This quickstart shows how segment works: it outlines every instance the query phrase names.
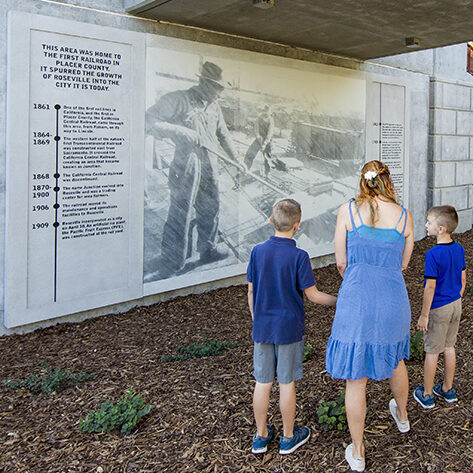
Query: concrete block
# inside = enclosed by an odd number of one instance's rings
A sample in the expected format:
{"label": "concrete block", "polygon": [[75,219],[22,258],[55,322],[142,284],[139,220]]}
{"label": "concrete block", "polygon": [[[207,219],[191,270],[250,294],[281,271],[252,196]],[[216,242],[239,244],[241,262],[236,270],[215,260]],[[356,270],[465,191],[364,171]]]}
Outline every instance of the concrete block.
{"label": "concrete block", "polygon": [[470,110],[470,87],[459,85],[454,84],[444,83],[442,93],[443,91],[442,98],[443,98],[442,107],[447,108],[451,108],[459,110]]}
{"label": "concrete block", "polygon": [[[438,161],[442,160],[442,141],[445,137],[438,135],[429,135],[428,144],[428,161]],[[473,146],[473,142],[472,140],[471,146]]]}
{"label": "concrete block", "polygon": [[443,106],[443,84],[444,83],[433,80],[430,83],[430,106],[434,108],[442,108]]}
{"label": "concrete block", "polygon": [[468,83],[472,83],[472,77],[466,70],[466,44],[464,43],[434,49],[434,76],[439,79],[443,79],[447,81],[460,81]]}
{"label": "concrete block", "polygon": [[456,172],[455,185],[468,185],[473,183],[473,161],[467,161],[463,162],[456,162]]}
{"label": "concrete block", "polygon": [[429,188],[427,208],[429,208],[435,206],[441,205],[441,193],[440,189]]}
{"label": "concrete block", "polygon": [[469,186],[463,186],[459,187],[452,187],[448,188],[440,189],[441,198],[440,199],[440,205],[450,205],[454,206],[458,210],[463,210],[468,208],[469,200]]}
{"label": "concrete block", "polygon": [[455,162],[437,162],[429,164],[429,176],[431,180],[431,184],[434,188],[455,186]]}
{"label": "concrete block", "polygon": [[466,135],[473,136],[473,112],[469,111],[457,111],[457,125],[456,134],[461,135]]}
{"label": "concrete block", "polygon": [[468,160],[470,155],[469,151],[470,143],[470,138],[466,136],[442,136],[441,153],[441,159],[447,161]]}
{"label": "concrete block", "polygon": [[459,223],[457,228],[454,233],[462,233],[471,230],[473,225],[473,209],[470,208],[462,211],[458,211]]}
{"label": "concrete block", "polygon": [[[438,109],[431,109],[430,122],[430,134],[443,134],[456,135],[456,111],[452,110]],[[473,113],[473,112],[457,112],[460,113]]]}

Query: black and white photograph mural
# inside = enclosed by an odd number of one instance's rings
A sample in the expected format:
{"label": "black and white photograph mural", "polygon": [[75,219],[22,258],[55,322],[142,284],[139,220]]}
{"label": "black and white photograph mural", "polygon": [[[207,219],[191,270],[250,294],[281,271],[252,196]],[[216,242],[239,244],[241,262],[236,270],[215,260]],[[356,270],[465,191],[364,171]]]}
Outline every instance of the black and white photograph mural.
{"label": "black and white photograph mural", "polygon": [[166,290],[244,273],[252,247],[270,236],[274,230],[268,221],[272,206],[280,198],[291,197],[302,204],[302,226],[294,238],[313,257],[333,252],[332,243],[338,205],[352,196],[357,185],[356,177],[365,157],[365,81],[360,73],[327,66],[210,46],[205,50],[185,41],[168,40],[166,44],[150,38],[147,48],[146,108],[146,160],[144,218],[144,283],[152,283],[153,289]]}

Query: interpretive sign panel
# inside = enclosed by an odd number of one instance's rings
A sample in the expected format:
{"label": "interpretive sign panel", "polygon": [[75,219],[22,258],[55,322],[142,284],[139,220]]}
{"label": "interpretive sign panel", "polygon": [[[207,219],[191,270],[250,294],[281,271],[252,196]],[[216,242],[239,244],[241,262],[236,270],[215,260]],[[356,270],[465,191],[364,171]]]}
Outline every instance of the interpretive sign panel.
{"label": "interpretive sign panel", "polygon": [[405,84],[373,80],[367,85],[364,72],[234,49],[15,12],[9,12],[8,105],[5,326],[13,327],[245,273],[252,247],[265,240],[274,232],[268,220],[274,201],[291,197],[302,204],[302,224],[294,239],[314,257],[333,253],[333,237],[338,206],[355,195],[360,168],[367,159],[380,159],[388,163],[402,199],[405,195],[407,109]]}
{"label": "interpretive sign panel", "polygon": [[408,116],[407,109],[408,105],[407,98],[407,82],[395,78],[394,82],[387,82],[387,77],[382,78],[372,78],[367,82],[369,101],[367,107],[367,160],[377,159],[384,162],[389,166],[392,178],[400,200],[408,206],[407,161],[407,129]]}
{"label": "interpretive sign panel", "polygon": [[143,35],[14,12],[9,19],[8,135],[7,176],[7,257],[5,326],[11,327],[139,297],[142,293],[142,213],[135,210],[142,208],[143,184],[143,78],[138,72],[144,65]]}

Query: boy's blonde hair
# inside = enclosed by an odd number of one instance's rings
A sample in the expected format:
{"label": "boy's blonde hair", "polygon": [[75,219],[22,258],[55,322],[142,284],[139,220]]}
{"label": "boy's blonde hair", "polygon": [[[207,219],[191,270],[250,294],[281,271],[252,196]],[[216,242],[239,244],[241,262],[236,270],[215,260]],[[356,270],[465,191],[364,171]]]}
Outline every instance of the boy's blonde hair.
{"label": "boy's blonde hair", "polygon": [[428,214],[429,215],[435,218],[438,224],[445,227],[447,233],[451,234],[455,230],[458,225],[458,215],[455,208],[449,205],[444,205],[442,206],[436,206],[429,209]]}
{"label": "boy's blonde hair", "polygon": [[296,201],[292,199],[283,199],[274,204],[272,211],[272,222],[274,226],[277,231],[286,232],[291,230],[296,223],[300,222],[301,218],[301,208],[300,204]]}

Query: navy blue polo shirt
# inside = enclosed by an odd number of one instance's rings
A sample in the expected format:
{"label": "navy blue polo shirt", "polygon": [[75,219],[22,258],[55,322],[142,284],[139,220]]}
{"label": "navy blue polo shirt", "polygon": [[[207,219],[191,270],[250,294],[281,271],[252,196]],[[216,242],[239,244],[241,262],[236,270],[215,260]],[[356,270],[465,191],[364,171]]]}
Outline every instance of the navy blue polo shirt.
{"label": "navy blue polo shirt", "polygon": [[432,309],[446,305],[459,299],[462,285],[462,271],[466,268],[465,259],[465,252],[462,246],[456,242],[452,241],[449,243],[443,243],[437,244],[425,254],[424,288],[427,279],[436,279],[436,286],[431,308]]}
{"label": "navy blue polo shirt", "polygon": [[252,251],[247,271],[247,280],[253,284],[253,307],[254,311],[253,332],[253,341],[261,343],[284,344],[294,343],[302,340],[305,330],[305,316],[303,302],[303,290],[313,286],[315,282],[307,252],[297,247],[293,239],[271,236],[267,241],[254,247]]}

